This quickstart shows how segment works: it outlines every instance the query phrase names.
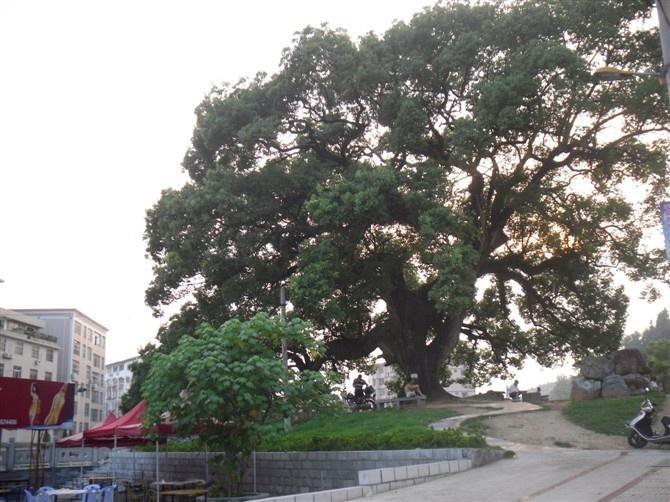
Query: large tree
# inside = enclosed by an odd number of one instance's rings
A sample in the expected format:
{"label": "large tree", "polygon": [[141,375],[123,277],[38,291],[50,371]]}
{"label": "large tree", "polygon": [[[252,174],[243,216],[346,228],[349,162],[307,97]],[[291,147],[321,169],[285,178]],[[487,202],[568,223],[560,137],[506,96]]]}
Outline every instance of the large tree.
{"label": "large tree", "polygon": [[644,247],[643,230],[656,224],[657,200],[667,192],[668,110],[664,88],[653,79],[603,84],[591,78],[594,67],[604,64],[633,68],[653,67],[661,59],[657,32],[645,21],[650,5],[644,0],[531,0],[471,5],[451,1],[416,14],[409,23],[398,22],[381,36],[371,34],[353,42],[345,32],[326,27],[305,29],[284,53],[278,74],[213,90],[197,109],[197,124],[183,165],[191,180],[179,190],[166,190],[147,216],[146,240],[156,268],[146,301],[158,309],[186,296],[202,318],[218,321],[275,308],[280,284],[287,282],[295,314],[312,321],[328,346],[324,358],[293,351],[290,358],[298,368],[318,368],[326,362],[357,359],[380,349],[385,359],[407,373],[417,373],[425,393],[440,396],[439,373],[445,362],[458,356],[473,368],[503,370],[529,354],[546,364],[569,353],[606,352],[619,346],[628,300],[622,288],[616,286],[615,272],[637,280],[666,276],[661,251]]}

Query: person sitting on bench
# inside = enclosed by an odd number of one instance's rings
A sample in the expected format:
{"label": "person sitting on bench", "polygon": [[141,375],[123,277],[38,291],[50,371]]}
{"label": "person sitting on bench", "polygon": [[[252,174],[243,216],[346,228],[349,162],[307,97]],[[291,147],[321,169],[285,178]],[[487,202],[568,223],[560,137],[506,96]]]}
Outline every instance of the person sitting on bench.
{"label": "person sitting on bench", "polygon": [[404,385],[404,389],[405,397],[415,397],[419,396],[423,397],[424,396],[416,379],[416,375],[413,374],[409,382]]}
{"label": "person sitting on bench", "polygon": [[512,385],[509,386],[508,391],[508,396],[513,400],[518,400],[516,399],[520,397],[520,391],[518,386],[519,382],[518,380],[515,380]]}

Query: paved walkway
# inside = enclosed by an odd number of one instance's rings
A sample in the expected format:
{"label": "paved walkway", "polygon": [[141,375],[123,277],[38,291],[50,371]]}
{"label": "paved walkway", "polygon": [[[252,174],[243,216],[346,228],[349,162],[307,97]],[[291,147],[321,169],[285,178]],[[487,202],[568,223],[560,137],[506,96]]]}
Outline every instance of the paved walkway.
{"label": "paved walkway", "polygon": [[[424,502],[452,500],[465,502],[670,502],[670,449],[618,450],[584,450],[520,444],[487,437],[489,444],[515,451],[516,457],[422,484],[369,497],[370,500],[389,502],[420,500]],[[482,413],[450,418],[432,425],[435,429],[442,429],[458,426],[463,420],[474,417],[530,411],[540,409],[535,404],[504,401],[500,403],[473,405],[482,408]],[[490,410],[492,406],[502,408],[497,410]]]}
{"label": "paved walkway", "polygon": [[670,452],[658,450],[623,451],[601,450],[578,450],[516,445],[517,458],[501,461],[451,476],[444,477],[430,482],[373,496],[371,500],[389,502],[420,500],[424,502],[454,500],[461,502],[630,502],[668,502],[670,498]]}
{"label": "paved walkway", "polygon": [[476,413],[451,417],[432,424],[431,427],[436,430],[441,430],[458,427],[464,421],[468,419],[477,417],[516,413],[540,410],[540,406],[524,402],[514,402],[510,400],[490,402],[484,404],[473,404],[468,406],[482,409],[481,413]]}

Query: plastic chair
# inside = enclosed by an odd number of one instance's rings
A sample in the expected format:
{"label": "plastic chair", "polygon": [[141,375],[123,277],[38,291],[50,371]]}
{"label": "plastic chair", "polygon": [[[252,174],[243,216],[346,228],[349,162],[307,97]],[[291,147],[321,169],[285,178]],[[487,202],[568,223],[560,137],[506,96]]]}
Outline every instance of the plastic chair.
{"label": "plastic chair", "polygon": [[101,490],[102,496],[102,502],[114,502],[114,494],[116,487],[115,483],[111,485],[106,487]]}
{"label": "plastic chair", "polygon": [[99,485],[88,485],[83,488],[87,491],[82,495],[81,502],[101,502],[101,497],[102,493]]}

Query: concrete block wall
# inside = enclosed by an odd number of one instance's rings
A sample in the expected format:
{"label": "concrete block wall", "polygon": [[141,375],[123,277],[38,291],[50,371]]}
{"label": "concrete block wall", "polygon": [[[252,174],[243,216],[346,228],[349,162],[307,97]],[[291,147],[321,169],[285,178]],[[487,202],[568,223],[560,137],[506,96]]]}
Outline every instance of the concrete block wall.
{"label": "concrete block wall", "polygon": [[[369,490],[371,486],[386,485],[397,487],[422,481],[428,478],[482,465],[502,458],[503,452],[499,450],[457,448],[429,449],[378,451],[301,452],[256,452],[256,476],[255,491],[279,495],[321,492],[362,486]],[[176,480],[213,478],[214,468],[206,466],[204,453],[175,453],[159,453],[159,477],[163,479]],[[110,463],[114,468],[118,479],[155,479],[156,460],[155,453],[119,451],[112,455]],[[251,463],[247,469],[246,488],[251,492],[254,487],[253,479],[254,469]],[[209,459],[215,454],[209,453]]]}
{"label": "concrete block wall", "polygon": [[430,449],[370,451],[310,452],[289,452],[257,453],[256,470],[256,485],[257,491],[279,494],[301,493],[356,486],[359,482],[358,475],[359,471],[383,468],[392,468],[418,464],[427,464],[440,460],[455,460],[468,458],[468,449]]}
{"label": "concrete block wall", "polygon": [[441,476],[457,473],[472,468],[472,461],[468,459],[460,459],[397,467],[391,467],[359,471],[359,486],[350,487],[300,494],[286,495],[261,499],[257,502],[337,502],[353,500],[379,493],[411,486],[431,480]]}

